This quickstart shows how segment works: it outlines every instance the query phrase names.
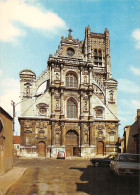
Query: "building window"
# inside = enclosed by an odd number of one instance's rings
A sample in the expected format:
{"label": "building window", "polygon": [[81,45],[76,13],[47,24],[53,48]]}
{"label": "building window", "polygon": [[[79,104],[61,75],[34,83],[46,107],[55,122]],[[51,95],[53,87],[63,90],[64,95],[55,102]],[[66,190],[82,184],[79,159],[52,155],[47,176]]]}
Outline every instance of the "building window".
{"label": "building window", "polygon": [[28,130],[26,132],[26,143],[27,147],[29,145],[31,145],[31,132],[32,131]]}
{"label": "building window", "polygon": [[76,104],[74,100],[70,99],[69,101],[68,99],[67,106],[67,118],[76,118],[77,116],[77,108]]}
{"label": "building window", "polygon": [[110,135],[110,139],[109,137],[110,140],[110,143],[114,142],[114,135]]}
{"label": "building window", "polygon": [[102,51],[103,50],[99,49],[100,50],[94,49],[94,64],[97,66],[102,66],[103,61],[102,56]]}
{"label": "building window", "polygon": [[37,106],[39,114],[40,115],[46,115],[47,114],[47,110],[49,106],[50,105],[48,105],[44,103],[39,103]]}
{"label": "building window", "polygon": [[97,118],[101,118],[102,116],[102,110],[98,109],[100,110],[96,110],[96,114]]}
{"label": "building window", "polygon": [[68,56],[72,56],[76,53],[75,52],[73,48],[68,48],[67,50],[67,54]]}
{"label": "building window", "polygon": [[103,112],[104,108],[99,106],[95,108],[96,118],[103,118]]}
{"label": "building window", "polygon": [[77,86],[77,79],[76,75],[72,74],[74,73],[70,73],[66,75],[66,86],[68,87],[72,87],[76,88]]}
{"label": "building window", "polygon": [[41,107],[40,106],[39,111],[41,115],[45,115],[47,111],[47,109],[43,107]]}
{"label": "building window", "polygon": [[28,85],[26,88],[26,94],[27,96],[30,95],[30,87]]}

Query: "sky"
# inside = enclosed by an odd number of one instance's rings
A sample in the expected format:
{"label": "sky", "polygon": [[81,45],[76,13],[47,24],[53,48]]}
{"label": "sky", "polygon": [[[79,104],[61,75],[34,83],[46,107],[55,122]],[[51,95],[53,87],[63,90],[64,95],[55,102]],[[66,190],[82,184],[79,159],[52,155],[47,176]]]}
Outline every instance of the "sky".
{"label": "sky", "polygon": [[[0,0],[0,105],[8,112],[12,115],[11,99],[17,103],[20,102],[20,91],[19,72],[25,69],[30,69],[35,72],[38,77],[47,67],[47,61],[50,53],[54,55],[61,40],[61,36],[67,37],[69,27],[73,30],[72,35],[74,39],[84,40],[85,27],[90,26],[91,32],[100,33],[104,33],[105,28],[108,28],[110,35],[111,63],[112,77],[118,81],[118,117],[120,121],[119,130],[119,135],[123,137],[123,130],[126,125],[131,125],[135,120],[137,109],[140,109],[140,19],[140,0],[59,0]],[[20,129],[17,118],[20,114],[20,103],[16,107],[16,121],[15,134],[19,135]]]}

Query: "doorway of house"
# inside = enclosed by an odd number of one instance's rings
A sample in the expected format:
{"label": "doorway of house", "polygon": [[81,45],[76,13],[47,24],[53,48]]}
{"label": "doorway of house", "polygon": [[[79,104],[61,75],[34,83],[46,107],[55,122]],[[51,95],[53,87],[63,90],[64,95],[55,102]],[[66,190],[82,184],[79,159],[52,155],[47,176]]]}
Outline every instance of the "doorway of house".
{"label": "doorway of house", "polygon": [[74,130],[69,130],[66,135],[66,155],[69,156],[79,156],[79,149],[78,145],[79,147],[79,142],[78,133]]}
{"label": "doorway of house", "polygon": [[97,154],[104,155],[104,143],[101,141],[100,140],[97,144]]}
{"label": "doorway of house", "polygon": [[38,143],[38,156],[41,157],[45,157],[46,155],[46,144],[42,141]]}

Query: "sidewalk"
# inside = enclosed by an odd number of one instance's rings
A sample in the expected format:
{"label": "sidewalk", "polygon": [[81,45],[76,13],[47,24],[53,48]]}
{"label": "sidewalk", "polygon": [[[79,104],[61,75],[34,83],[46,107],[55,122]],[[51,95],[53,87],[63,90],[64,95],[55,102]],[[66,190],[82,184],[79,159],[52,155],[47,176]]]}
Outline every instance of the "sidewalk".
{"label": "sidewalk", "polygon": [[11,186],[15,183],[16,183],[16,182],[23,174],[26,169],[26,168],[19,167],[15,167],[12,169],[0,176],[0,195],[4,195],[10,187]]}

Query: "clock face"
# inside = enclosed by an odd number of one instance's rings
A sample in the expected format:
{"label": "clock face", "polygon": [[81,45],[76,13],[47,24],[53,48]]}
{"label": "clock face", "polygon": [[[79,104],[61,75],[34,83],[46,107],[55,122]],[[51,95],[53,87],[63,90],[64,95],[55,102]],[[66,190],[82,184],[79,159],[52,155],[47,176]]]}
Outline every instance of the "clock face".
{"label": "clock face", "polygon": [[67,51],[67,55],[72,56],[76,53],[75,52],[73,48],[68,48]]}

